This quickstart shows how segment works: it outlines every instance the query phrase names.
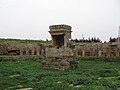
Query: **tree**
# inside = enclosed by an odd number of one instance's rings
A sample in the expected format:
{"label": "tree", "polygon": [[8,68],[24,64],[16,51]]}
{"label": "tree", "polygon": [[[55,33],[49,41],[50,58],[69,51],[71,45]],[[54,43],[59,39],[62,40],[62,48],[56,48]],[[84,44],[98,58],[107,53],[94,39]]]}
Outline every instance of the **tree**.
{"label": "tree", "polygon": [[116,42],[116,38],[111,38],[110,36],[109,42]]}

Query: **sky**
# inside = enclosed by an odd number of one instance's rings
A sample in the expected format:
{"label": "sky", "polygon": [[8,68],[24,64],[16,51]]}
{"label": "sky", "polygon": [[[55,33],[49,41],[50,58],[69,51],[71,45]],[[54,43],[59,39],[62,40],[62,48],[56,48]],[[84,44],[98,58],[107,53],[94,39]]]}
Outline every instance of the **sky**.
{"label": "sky", "polygon": [[84,39],[85,38],[94,37],[98,37],[103,41],[108,41],[110,37],[117,37],[120,24],[120,0],[0,0],[0,38],[8,38],[25,39],[29,39],[40,40],[40,39],[44,40],[48,39],[51,40],[51,37],[48,31],[49,31],[49,26],[51,25],[64,24],[72,26],[72,39],[77,39],[75,38],[81,39],[83,34]]}

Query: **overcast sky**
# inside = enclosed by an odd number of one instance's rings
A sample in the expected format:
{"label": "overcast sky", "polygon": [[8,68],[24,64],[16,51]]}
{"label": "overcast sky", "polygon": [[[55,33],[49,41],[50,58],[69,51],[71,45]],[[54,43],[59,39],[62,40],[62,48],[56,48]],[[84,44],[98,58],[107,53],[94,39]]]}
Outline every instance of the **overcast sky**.
{"label": "overcast sky", "polygon": [[108,41],[110,36],[113,37],[117,37],[120,24],[120,0],[0,0],[0,38],[10,38],[29,39],[41,39],[45,40],[47,39],[51,39],[49,32],[48,34],[49,29],[49,25],[60,24],[64,24],[71,25],[72,27],[72,32],[73,30],[72,37],[73,39],[78,38],[82,38],[82,34],[83,34],[85,38],[92,37],[100,37],[100,39],[104,41]]}

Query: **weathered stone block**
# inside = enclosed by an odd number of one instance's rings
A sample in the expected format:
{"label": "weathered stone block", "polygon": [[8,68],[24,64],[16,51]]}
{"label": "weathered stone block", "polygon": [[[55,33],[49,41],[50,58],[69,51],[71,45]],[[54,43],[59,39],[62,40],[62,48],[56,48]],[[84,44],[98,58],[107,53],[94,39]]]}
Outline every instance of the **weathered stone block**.
{"label": "weathered stone block", "polygon": [[74,58],[75,56],[72,50],[73,49],[71,49],[68,47],[63,47],[58,49],[56,48],[46,48],[46,53],[45,60],[43,62],[43,67],[46,68],[51,68],[61,70],[65,70],[71,67],[71,65],[73,65],[71,62],[76,60]]}

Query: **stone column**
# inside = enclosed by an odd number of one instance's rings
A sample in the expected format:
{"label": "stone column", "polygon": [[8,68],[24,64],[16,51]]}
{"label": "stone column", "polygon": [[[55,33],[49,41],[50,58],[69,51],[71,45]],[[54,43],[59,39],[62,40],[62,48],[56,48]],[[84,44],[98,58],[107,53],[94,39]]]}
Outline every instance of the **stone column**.
{"label": "stone column", "polygon": [[26,49],[26,55],[29,55],[29,51],[30,50]]}
{"label": "stone column", "polygon": [[85,52],[86,51],[82,50],[82,57],[85,57]]}
{"label": "stone column", "polygon": [[64,46],[67,47],[67,40],[66,42],[67,38],[65,34],[64,37]]}
{"label": "stone column", "polygon": [[37,49],[36,53],[37,51],[37,55],[40,55],[39,51],[41,50]]}
{"label": "stone column", "polygon": [[78,48],[79,47],[75,46],[75,55],[78,56]]}
{"label": "stone column", "polygon": [[119,49],[117,49],[116,52],[116,56],[119,57]]}
{"label": "stone column", "polygon": [[102,53],[100,49],[98,52],[98,57],[99,57],[103,56],[101,55]]}
{"label": "stone column", "polygon": [[45,50],[41,49],[41,55],[44,55],[44,51]]}
{"label": "stone column", "polygon": [[34,49],[32,49],[32,55],[34,55]]}
{"label": "stone column", "polygon": [[110,49],[106,51],[109,53],[107,53],[107,57],[110,57],[111,54],[111,50]]}
{"label": "stone column", "polygon": [[51,42],[54,47],[54,39],[52,35],[51,34],[52,41]]}
{"label": "stone column", "polygon": [[20,55],[23,55],[23,51],[24,50],[20,49]]}

